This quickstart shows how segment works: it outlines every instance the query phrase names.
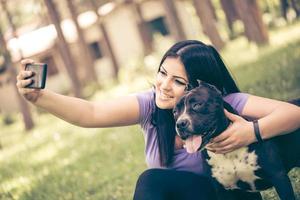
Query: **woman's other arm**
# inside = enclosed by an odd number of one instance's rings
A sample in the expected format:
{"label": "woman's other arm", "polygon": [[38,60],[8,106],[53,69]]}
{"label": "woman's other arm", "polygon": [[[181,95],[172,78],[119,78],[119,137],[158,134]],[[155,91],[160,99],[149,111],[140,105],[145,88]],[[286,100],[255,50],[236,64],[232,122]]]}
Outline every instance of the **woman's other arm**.
{"label": "woman's other arm", "polygon": [[258,119],[262,139],[267,139],[281,134],[285,134],[297,129],[300,128],[300,107],[289,103],[284,102],[266,98],[255,96],[250,96],[242,112],[242,115],[247,116]]}
{"label": "woman's other arm", "polygon": [[[283,134],[285,134],[297,129],[300,127],[300,107],[284,102],[266,98],[255,96],[250,95],[243,109],[241,114],[258,120],[259,127],[262,139],[266,139]],[[226,116],[232,121],[232,125],[231,125],[220,135],[213,139],[212,144],[207,147],[208,149],[217,153],[227,153],[241,147],[246,146],[252,143],[257,141],[254,131],[253,123],[248,121],[237,115],[225,111]]]}

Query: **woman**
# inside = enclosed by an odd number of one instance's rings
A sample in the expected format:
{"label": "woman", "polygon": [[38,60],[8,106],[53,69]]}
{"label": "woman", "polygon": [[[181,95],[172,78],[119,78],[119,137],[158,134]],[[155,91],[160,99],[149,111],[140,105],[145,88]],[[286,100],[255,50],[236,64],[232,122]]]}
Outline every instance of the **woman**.
{"label": "woman", "polygon": [[[54,93],[48,90],[37,90],[25,88],[25,86],[31,83],[31,79],[24,79],[31,76],[31,72],[21,70],[17,78],[17,86],[20,92],[28,101],[73,124],[84,127],[107,127],[140,124],[143,130],[146,144],[145,152],[148,169],[138,179],[134,196],[135,200],[158,199],[215,199],[214,193],[211,185],[206,178],[201,164],[203,160],[200,153],[188,154],[184,148],[184,142],[176,135],[174,118],[171,111],[177,101],[189,87],[196,87],[198,79],[214,85],[221,91],[226,101],[242,115],[253,118],[258,119],[261,135],[263,139],[290,132],[300,127],[300,109],[296,106],[283,102],[241,93],[227,70],[218,53],[213,47],[194,40],[188,40],[177,43],[166,52],[161,61],[158,71],[154,89],[107,102],[91,102],[73,97],[69,97]],[[234,123],[219,136],[215,138],[209,149],[218,153],[226,153],[256,141],[252,123],[236,115],[226,112],[227,117]],[[22,62],[23,70],[25,64],[33,61],[26,60]],[[260,195],[255,194],[258,199]]]}

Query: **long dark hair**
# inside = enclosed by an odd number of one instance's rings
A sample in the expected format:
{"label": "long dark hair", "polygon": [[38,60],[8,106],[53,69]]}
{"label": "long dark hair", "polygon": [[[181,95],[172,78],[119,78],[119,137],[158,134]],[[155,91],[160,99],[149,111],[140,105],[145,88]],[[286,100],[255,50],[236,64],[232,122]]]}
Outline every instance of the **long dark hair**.
{"label": "long dark hair", "polygon": [[[195,40],[187,40],[176,43],[166,52],[161,61],[159,67],[159,69],[167,57],[179,58],[183,64],[187,73],[190,87],[198,87],[198,80],[204,81],[215,86],[225,95],[232,93],[239,92],[239,90],[233,79],[227,69],[218,52],[211,46]],[[157,133],[160,157],[160,162],[162,166],[168,166],[172,163],[173,159],[174,147],[176,131],[175,130],[175,121],[171,109],[161,109],[155,105],[155,110],[152,116],[152,124],[157,127]]]}

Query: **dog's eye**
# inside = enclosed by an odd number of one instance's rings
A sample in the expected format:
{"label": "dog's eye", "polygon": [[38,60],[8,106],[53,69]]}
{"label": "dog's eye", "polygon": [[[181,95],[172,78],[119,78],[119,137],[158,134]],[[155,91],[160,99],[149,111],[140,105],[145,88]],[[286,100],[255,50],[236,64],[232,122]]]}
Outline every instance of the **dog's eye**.
{"label": "dog's eye", "polygon": [[198,111],[201,109],[202,105],[202,103],[196,103],[192,106],[193,110]]}

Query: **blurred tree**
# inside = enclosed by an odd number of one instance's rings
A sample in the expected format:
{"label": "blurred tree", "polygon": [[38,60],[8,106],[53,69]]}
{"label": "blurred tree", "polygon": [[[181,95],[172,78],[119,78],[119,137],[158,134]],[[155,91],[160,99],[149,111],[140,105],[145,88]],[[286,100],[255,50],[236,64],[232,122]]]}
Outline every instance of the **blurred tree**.
{"label": "blurred tree", "polygon": [[266,44],[269,42],[269,38],[267,29],[263,22],[262,18],[262,14],[256,0],[234,0],[237,8],[238,14],[243,22],[244,26],[245,34],[249,41],[255,42],[255,43],[259,45]]}
{"label": "blurred tree", "polygon": [[80,47],[81,53],[82,51],[81,57],[82,55],[83,60],[85,60],[85,65],[84,65],[86,73],[88,80],[91,80],[96,83],[98,82],[97,75],[95,71],[94,65],[94,61],[90,53],[90,51],[88,47],[88,45],[84,37],[84,35],[82,30],[79,25],[77,20],[78,16],[77,10],[73,4],[73,0],[66,0],[69,11],[70,11],[71,17],[75,25],[77,32],[78,36],[78,40]]}
{"label": "blurred tree", "polygon": [[81,86],[76,71],[76,66],[74,60],[72,59],[70,50],[67,43],[60,26],[60,21],[61,21],[59,13],[57,11],[54,3],[53,0],[44,0],[44,2],[47,8],[49,17],[54,25],[57,33],[58,39],[58,45],[60,52],[63,61],[71,81],[72,88],[73,92],[76,97],[81,97]]}
{"label": "blurred tree", "polygon": [[125,3],[127,3],[131,5],[134,14],[137,22],[137,26],[143,43],[144,53],[144,55],[147,55],[151,53],[153,49],[152,41],[152,37],[149,28],[146,23],[145,19],[144,19],[140,4],[138,1],[134,0],[125,0]]}
{"label": "blurred tree", "polygon": [[204,32],[209,38],[213,45],[219,50],[223,48],[225,44],[222,39],[220,35],[216,26],[216,21],[214,16],[214,12],[212,12],[213,8],[213,6],[210,1],[211,0],[200,0],[202,1],[197,0],[193,0],[194,5],[196,10],[197,15],[198,15]]}
{"label": "blurred tree", "polygon": [[213,16],[215,21],[218,21],[218,17],[216,13],[216,10],[214,6],[212,1],[210,0],[211,1],[207,1],[209,8],[211,11],[209,12],[211,12]]}
{"label": "blurred tree", "polygon": [[103,17],[98,13],[98,9],[99,7],[96,1],[94,0],[89,0],[90,6],[97,16],[97,22],[101,32],[104,40],[104,44],[106,48],[109,58],[110,57],[113,67],[113,75],[116,80],[118,79],[118,76],[119,66],[114,52],[108,35],[104,22]]}
{"label": "blurred tree", "polygon": [[281,12],[283,17],[287,20],[287,12],[290,5],[294,10],[296,14],[296,17],[299,17],[300,15],[300,9],[297,4],[297,1],[293,0],[280,0],[281,6]]}
{"label": "blurred tree", "polygon": [[166,12],[167,22],[171,32],[174,37],[175,40],[178,41],[184,40],[187,38],[184,32],[184,30],[176,9],[176,2],[175,2],[172,0],[163,0],[164,6]]}
{"label": "blurred tree", "polygon": [[[17,29],[12,17],[12,16],[8,8],[6,3],[8,3],[4,0],[1,0],[1,4],[5,14],[8,21],[8,25],[12,32],[12,36],[17,39],[18,39]],[[20,60],[24,58],[23,55],[22,50],[23,49],[19,48],[18,49]]]}
{"label": "blurred tree", "polygon": [[[27,103],[20,95],[16,86],[16,82],[17,82],[16,78],[17,74],[16,70],[13,65],[13,63],[11,59],[10,53],[7,48],[7,46],[2,29],[0,28],[0,55],[1,53],[4,57],[4,64],[8,70],[8,72],[10,76],[10,82],[12,85],[14,89],[21,112],[23,117],[23,121],[25,126],[25,129],[28,130],[32,129],[34,127],[34,123],[32,119],[31,113],[29,107]],[[3,3],[3,1],[0,2]]]}
{"label": "blurred tree", "polygon": [[240,18],[238,15],[238,12],[235,6],[234,1],[230,0],[219,0],[221,1],[221,5],[225,14],[226,19],[229,30],[229,36],[230,38],[234,38],[235,34],[233,27],[234,22]]}

